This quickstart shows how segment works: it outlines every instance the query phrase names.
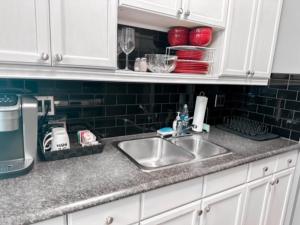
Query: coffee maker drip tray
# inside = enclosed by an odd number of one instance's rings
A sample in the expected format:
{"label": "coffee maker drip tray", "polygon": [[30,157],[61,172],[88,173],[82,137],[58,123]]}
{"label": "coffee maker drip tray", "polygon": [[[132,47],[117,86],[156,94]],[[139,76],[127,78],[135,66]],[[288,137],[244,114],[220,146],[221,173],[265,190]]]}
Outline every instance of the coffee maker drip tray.
{"label": "coffee maker drip tray", "polygon": [[28,173],[31,169],[33,165],[33,159],[16,159],[14,160],[0,161],[0,179],[2,179],[14,177]]}

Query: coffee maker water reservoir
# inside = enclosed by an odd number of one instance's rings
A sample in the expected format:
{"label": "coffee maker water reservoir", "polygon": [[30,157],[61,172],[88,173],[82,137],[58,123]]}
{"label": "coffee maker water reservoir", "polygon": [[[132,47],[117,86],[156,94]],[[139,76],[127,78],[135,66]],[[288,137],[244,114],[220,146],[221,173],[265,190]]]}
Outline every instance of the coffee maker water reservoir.
{"label": "coffee maker water reservoir", "polygon": [[27,173],[32,167],[37,154],[37,100],[31,97],[9,94],[0,94],[0,179],[3,178],[13,177]]}

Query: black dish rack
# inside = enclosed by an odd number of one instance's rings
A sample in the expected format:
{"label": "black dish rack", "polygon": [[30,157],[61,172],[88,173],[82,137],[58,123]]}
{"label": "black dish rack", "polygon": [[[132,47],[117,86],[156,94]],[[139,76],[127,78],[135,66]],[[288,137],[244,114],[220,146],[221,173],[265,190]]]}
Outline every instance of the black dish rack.
{"label": "black dish rack", "polygon": [[232,116],[230,117],[225,117],[223,120],[223,124],[217,125],[216,127],[234,134],[247,138],[258,141],[262,141],[267,140],[274,139],[279,137],[280,136],[269,132],[269,127],[263,123],[246,118],[242,117]]}

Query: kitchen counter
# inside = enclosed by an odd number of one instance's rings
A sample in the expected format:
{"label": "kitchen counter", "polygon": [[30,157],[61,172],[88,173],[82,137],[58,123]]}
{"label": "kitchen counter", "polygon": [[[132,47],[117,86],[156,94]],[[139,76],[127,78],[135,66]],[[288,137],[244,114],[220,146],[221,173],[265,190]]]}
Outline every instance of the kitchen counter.
{"label": "kitchen counter", "polygon": [[112,142],[116,141],[153,136],[153,134],[146,134],[127,136],[109,139],[105,140],[106,144],[103,153],[75,158],[50,162],[37,162],[31,172],[27,175],[21,177],[4,180],[0,180],[0,225],[22,225],[29,224],[48,219],[68,213],[144,192],[168,185],[216,172],[278,154],[292,150],[300,149],[300,144],[283,138],[260,142],[249,140],[223,131],[212,127],[210,134],[202,134],[203,138],[222,146],[232,151],[232,153],[214,158],[204,161],[192,162],[179,165],[172,167],[150,172],[145,172],[141,170],[122,153],[113,146]]}

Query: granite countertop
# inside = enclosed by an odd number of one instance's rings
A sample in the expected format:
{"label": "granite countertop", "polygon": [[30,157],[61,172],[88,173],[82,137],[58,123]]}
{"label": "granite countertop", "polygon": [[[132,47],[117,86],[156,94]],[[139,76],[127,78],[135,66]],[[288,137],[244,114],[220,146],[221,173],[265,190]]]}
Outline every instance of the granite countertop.
{"label": "granite countertop", "polygon": [[228,154],[205,161],[187,163],[170,168],[149,172],[143,172],[122,153],[115,148],[111,141],[125,140],[137,138],[153,136],[153,134],[146,134],[131,136],[120,137],[106,140],[106,145],[103,152],[104,153],[50,162],[37,162],[30,173],[24,176],[0,181],[0,225],[23,225],[30,224],[89,207],[109,202],[118,199],[151,190],[178,182],[194,178],[247,163],[291,150],[300,149],[300,144],[283,138],[260,142],[253,141],[213,128],[209,134],[203,134],[202,136],[212,142],[222,146],[232,151],[232,154]]}

